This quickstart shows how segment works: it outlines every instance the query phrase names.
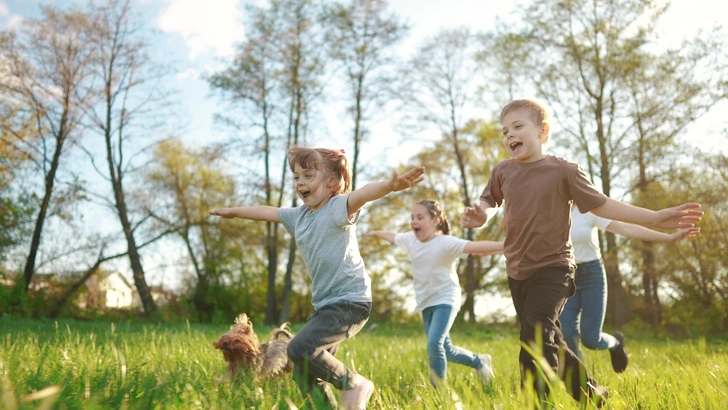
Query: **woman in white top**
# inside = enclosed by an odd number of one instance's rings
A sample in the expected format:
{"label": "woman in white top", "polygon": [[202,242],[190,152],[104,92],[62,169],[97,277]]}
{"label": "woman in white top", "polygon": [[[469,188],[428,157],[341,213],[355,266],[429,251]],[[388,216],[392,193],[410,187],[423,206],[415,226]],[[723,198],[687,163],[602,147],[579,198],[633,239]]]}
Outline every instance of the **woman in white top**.
{"label": "woman in white top", "polygon": [[624,335],[618,331],[610,334],[601,332],[606,312],[607,293],[606,274],[601,259],[597,229],[610,232],[631,238],[655,242],[674,242],[694,236],[699,232],[699,228],[690,228],[682,229],[670,234],[655,231],[645,227],[599,217],[589,212],[581,214],[576,207],[572,207],[571,239],[577,266],[575,274],[576,293],[568,299],[559,318],[564,338],[570,349],[581,358],[583,357],[579,347],[579,341],[590,350],[610,350],[613,369],[617,372],[624,372],[629,361],[625,349]]}
{"label": "woman in white top", "polygon": [[413,232],[401,233],[381,231],[370,231],[364,237],[379,237],[399,246],[403,250],[409,253],[412,266],[416,299],[415,312],[422,312],[425,331],[427,335],[427,351],[429,359],[430,378],[433,385],[438,388],[446,379],[447,361],[462,364],[476,369],[479,376],[486,382],[492,380],[493,374],[490,355],[486,354],[477,355],[466,349],[453,345],[449,335],[449,331],[461,306],[461,289],[455,268],[457,259],[468,254],[489,255],[503,252],[503,242],[483,241],[470,241],[454,237],[449,235],[450,225],[438,202],[431,200],[423,200],[416,203],[412,209],[410,226]]}

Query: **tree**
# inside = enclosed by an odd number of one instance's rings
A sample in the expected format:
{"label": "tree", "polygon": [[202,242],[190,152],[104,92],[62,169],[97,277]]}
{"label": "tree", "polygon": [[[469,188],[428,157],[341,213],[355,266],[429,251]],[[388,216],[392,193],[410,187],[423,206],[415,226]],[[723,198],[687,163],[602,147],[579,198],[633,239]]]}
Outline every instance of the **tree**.
{"label": "tree", "polygon": [[[636,198],[638,203],[651,201],[659,206],[666,206],[672,203],[698,198],[706,211],[700,223],[700,234],[690,240],[674,244],[649,245],[649,250],[653,253],[650,301],[645,295],[644,275],[635,277],[632,283],[635,295],[640,297],[633,308],[634,314],[649,323],[654,322],[673,332],[688,334],[695,332],[704,333],[727,329],[728,295],[727,288],[728,258],[723,251],[728,244],[726,216],[728,204],[723,193],[728,185],[727,160],[725,154],[696,152],[691,155],[696,160],[690,164],[681,164],[675,161],[671,172],[665,174],[660,181],[651,182],[645,191],[638,191]],[[637,242],[619,252],[625,263],[636,267],[638,272],[645,269],[644,247],[647,243]]]}
{"label": "tree", "polygon": [[[473,187],[471,168],[475,165],[471,151],[475,143],[474,135],[465,131],[467,116],[472,114],[477,90],[476,77],[479,71],[475,59],[475,44],[473,35],[465,28],[451,30],[443,30],[432,38],[426,40],[407,64],[404,72],[401,77],[406,79],[398,91],[401,100],[416,119],[417,123],[430,125],[441,133],[443,140],[438,144],[443,149],[454,168],[460,197],[458,202],[471,207],[477,188]],[[463,313],[468,312],[471,321],[475,322],[474,307],[474,293],[478,287],[475,272],[474,258],[469,255],[464,273],[466,299],[464,305]],[[465,239],[471,240],[475,237],[472,229],[468,229],[464,234]]]}
{"label": "tree", "polygon": [[147,317],[156,317],[157,309],[146,280],[135,233],[138,226],[147,219],[142,217],[140,224],[134,224],[124,186],[124,179],[129,170],[133,170],[133,159],[138,155],[129,155],[129,146],[135,138],[149,138],[150,130],[155,129],[150,112],[163,110],[164,95],[159,86],[159,81],[166,73],[164,67],[153,62],[148,52],[150,45],[140,32],[143,28],[140,17],[134,14],[130,0],[112,0],[103,5],[96,6],[93,10],[94,31],[93,40],[95,53],[91,62],[95,78],[99,86],[99,102],[87,107],[89,129],[100,135],[104,142],[105,151],[106,173],[97,167],[94,153],[86,149],[97,172],[111,184],[113,195],[110,201],[105,194],[98,196],[118,217],[126,243],[128,257],[133,274],[133,279]]}
{"label": "tree", "polygon": [[223,149],[219,146],[196,149],[187,148],[178,139],[168,139],[161,142],[155,150],[155,165],[149,168],[145,177],[151,190],[159,194],[150,200],[150,213],[161,224],[159,232],[172,232],[182,241],[195,278],[192,299],[200,321],[209,322],[215,313],[216,303],[215,286],[225,283],[224,275],[232,275],[229,261],[242,259],[248,235],[253,237],[258,233],[252,229],[243,230],[239,224],[218,220],[212,222],[207,212],[236,199],[235,186],[232,178],[225,174],[222,162]]}
{"label": "tree", "polygon": [[26,110],[25,115],[34,122],[36,135],[22,141],[23,147],[33,157],[37,158],[37,164],[44,177],[43,190],[37,212],[30,248],[25,265],[23,278],[26,291],[36,270],[36,261],[46,220],[57,180],[62,157],[66,153],[69,143],[81,136],[78,127],[83,114],[83,108],[94,96],[87,84],[91,73],[89,65],[94,51],[93,43],[89,37],[91,24],[87,15],[79,11],[63,12],[48,5],[41,8],[42,19],[25,21],[22,30],[17,35],[11,34],[6,40],[9,46],[2,48],[2,55],[4,75],[0,76],[0,92]]}
{"label": "tree", "polygon": [[[670,173],[675,172],[673,164],[682,156],[682,151],[678,145],[678,138],[688,126],[717,103],[728,96],[728,64],[724,61],[711,61],[715,50],[723,47],[719,31],[704,39],[696,38],[679,49],[670,49],[657,56],[643,55],[639,64],[626,78],[631,98],[631,112],[636,140],[633,162],[636,166],[636,195],[645,207],[659,201],[650,187],[669,177]],[[641,245],[642,263],[642,279],[645,308],[649,323],[656,327],[662,320],[660,301],[658,294],[659,272],[656,268],[656,260],[653,243],[645,243]]]}
{"label": "tree", "polygon": [[327,9],[327,20],[331,26],[328,33],[328,39],[332,57],[343,65],[345,86],[350,103],[347,108],[347,113],[352,117],[354,150],[352,154],[352,190],[356,189],[359,159],[362,144],[368,133],[367,123],[375,112],[382,110],[385,105],[393,79],[386,69],[393,66],[396,61],[393,47],[407,35],[409,28],[394,13],[387,13],[387,2],[383,0],[351,0],[347,5],[335,4]]}
{"label": "tree", "polygon": [[[648,148],[654,143],[661,146],[675,140],[705,107],[714,104],[708,93],[695,93],[694,85],[700,85],[707,90],[721,83],[720,77],[690,75],[683,84],[678,72],[685,73],[682,58],[676,60],[672,70],[658,67],[677,55],[672,50],[661,51],[654,26],[668,6],[656,1],[616,0],[606,2],[543,0],[534,2],[520,11],[520,25],[500,24],[481,56],[523,82],[522,89],[531,89],[550,104],[566,137],[561,144],[564,149],[571,149],[570,159],[581,160],[592,177],[606,195],[611,196],[618,192],[619,182],[623,191],[629,192],[630,175],[624,175],[638,168],[633,153],[639,151],[639,144],[649,138]],[[617,256],[617,243],[614,235],[607,232],[604,259],[608,276],[609,304],[612,322],[617,326],[627,321],[626,296]],[[692,63],[705,68],[701,73],[711,73],[716,69],[723,70],[722,64],[716,64],[718,52],[698,52],[703,46],[700,41],[692,41],[683,46],[683,54],[699,58]],[[652,124],[662,123],[663,127],[659,132],[641,133],[639,122],[644,120],[650,115]],[[665,133],[665,124],[676,117],[666,116],[668,112],[692,114],[668,126],[672,130]],[[644,104],[652,98],[656,98],[653,104]],[[488,55],[491,48],[499,52]],[[643,158],[651,158],[652,152]]]}
{"label": "tree", "polygon": [[27,165],[32,159],[20,148],[31,135],[33,127],[20,113],[18,108],[12,104],[4,104],[0,103],[0,262],[7,260],[7,250],[12,249],[22,243],[22,238],[28,234],[27,223],[33,212],[32,199],[27,191],[17,180],[20,175],[19,169]]}
{"label": "tree", "polygon": [[[308,0],[273,0],[267,8],[255,6],[248,7],[249,22],[246,41],[241,46],[231,67],[210,77],[211,86],[220,90],[232,104],[237,105],[243,110],[239,114],[246,119],[243,124],[250,123],[261,133],[254,137],[254,153],[263,152],[263,186],[266,205],[282,207],[285,199],[290,198],[290,206],[296,206],[296,198],[288,188],[288,167],[285,156],[289,145],[305,143],[309,127],[308,119],[312,114],[313,105],[322,92],[325,66],[323,33],[320,20],[320,3]],[[279,242],[279,224],[267,223],[266,228],[266,249],[268,264],[268,282],[266,316],[266,324],[278,323],[278,299],[276,295],[276,277],[281,249]],[[280,321],[288,321],[293,269],[296,259],[295,239],[289,238],[288,259],[285,270]],[[277,182],[273,182],[274,161],[280,161],[280,173]],[[228,118],[228,122],[239,128],[246,127]]]}

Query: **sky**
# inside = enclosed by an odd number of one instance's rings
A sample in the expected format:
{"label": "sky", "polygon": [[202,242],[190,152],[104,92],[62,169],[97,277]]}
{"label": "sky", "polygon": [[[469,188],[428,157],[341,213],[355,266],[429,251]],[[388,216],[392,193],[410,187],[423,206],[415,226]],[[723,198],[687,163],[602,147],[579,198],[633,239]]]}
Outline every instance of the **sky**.
{"label": "sky", "polygon": [[[150,26],[160,32],[155,45],[156,57],[174,65],[176,72],[169,85],[178,91],[180,117],[187,119],[173,131],[189,144],[205,144],[226,139],[230,136],[227,130],[215,123],[213,117],[224,103],[210,93],[210,89],[203,75],[226,67],[226,61],[233,56],[235,44],[244,39],[243,0],[136,0]],[[400,47],[404,55],[411,53],[423,39],[435,35],[440,29],[466,26],[475,31],[488,31],[497,15],[507,21],[515,5],[511,1],[434,0],[390,0],[390,9],[408,21],[411,26],[410,35]],[[699,29],[722,23],[728,29],[728,0],[674,0],[658,29],[662,37],[674,44]],[[0,30],[14,29],[25,19],[39,17],[41,4],[50,4],[63,8],[73,4],[84,4],[86,0],[0,0]],[[373,126],[373,138],[378,138],[377,151],[363,152],[363,163],[371,162],[379,166],[394,165],[411,151],[396,148],[402,139],[388,122]],[[728,153],[728,140],[724,130],[728,127],[725,117],[728,104],[721,104],[690,128],[688,134],[698,136],[700,141]],[[326,123],[319,139],[322,145],[350,148],[347,136],[343,145],[336,136],[348,132],[348,124],[344,124],[341,113],[331,109],[324,114]],[[171,274],[168,269],[162,267],[150,270],[151,282],[166,282]]]}
{"label": "sky", "polygon": [[[137,0],[150,24],[161,33],[157,42],[158,57],[172,64],[177,71],[169,86],[179,91],[180,115],[186,120],[173,131],[192,143],[206,143],[227,138],[227,132],[212,120],[222,104],[218,97],[212,95],[203,75],[225,67],[226,60],[233,56],[235,44],[244,39],[243,14],[243,0]],[[390,9],[408,20],[412,28],[408,38],[400,48],[405,55],[413,51],[422,40],[437,33],[440,29],[466,26],[475,31],[489,29],[497,15],[507,20],[515,5],[510,1],[430,0],[390,0]],[[674,0],[668,13],[663,17],[660,29],[662,36],[675,43],[699,28],[707,28],[716,22],[728,26],[728,2],[721,0]],[[25,18],[38,17],[40,4],[52,4],[63,8],[71,4],[83,4],[84,0],[0,0],[0,30],[16,27]],[[343,123],[341,113],[330,110],[325,116],[325,127],[319,130],[323,144],[337,144],[336,136],[346,132],[348,125]],[[694,127],[702,135],[716,133],[724,124],[717,126],[727,106],[723,106],[708,115]],[[388,152],[387,148],[394,148],[401,138],[392,138],[393,131],[390,124],[381,124],[372,134],[381,136],[382,149],[369,155],[379,156]],[[402,158],[384,155],[382,160],[392,164]],[[724,138],[717,140],[718,145],[728,147]]]}

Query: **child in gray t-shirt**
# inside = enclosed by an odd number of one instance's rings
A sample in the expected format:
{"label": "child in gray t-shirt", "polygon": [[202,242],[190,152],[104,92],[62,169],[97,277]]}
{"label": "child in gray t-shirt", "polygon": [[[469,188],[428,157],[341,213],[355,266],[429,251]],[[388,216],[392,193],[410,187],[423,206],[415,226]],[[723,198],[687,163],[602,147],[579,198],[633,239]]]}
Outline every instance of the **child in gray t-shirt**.
{"label": "child in gray t-shirt", "polygon": [[291,341],[287,352],[294,365],[293,376],[305,397],[309,393],[335,403],[327,382],[342,390],[340,398],[344,408],[356,409],[365,407],[374,389],[373,383],[347,367],[334,356],[341,341],[352,337],[361,330],[370,316],[371,306],[371,284],[358,248],[356,225],[362,205],[393,192],[407,189],[423,180],[424,167],[418,167],[400,175],[394,172],[390,179],[367,185],[351,192],[351,172],[344,151],[294,146],[288,152],[289,166],[294,175],[296,193],[303,202],[302,206],[294,208],[280,208],[265,206],[217,209],[209,213],[226,218],[239,218],[282,223],[288,232],[293,235],[312,279],[312,301],[314,313]]}

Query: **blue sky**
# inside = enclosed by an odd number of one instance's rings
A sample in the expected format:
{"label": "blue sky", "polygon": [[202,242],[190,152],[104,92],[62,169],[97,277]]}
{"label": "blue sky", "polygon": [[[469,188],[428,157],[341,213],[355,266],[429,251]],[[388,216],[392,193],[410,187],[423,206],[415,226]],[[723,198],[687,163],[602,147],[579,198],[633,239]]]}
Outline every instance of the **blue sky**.
{"label": "blue sky", "polygon": [[[233,56],[235,43],[244,39],[245,31],[242,25],[244,0],[136,0],[153,29],[161,33],[156,42],[157,57],[174,65],[176,74],[169,84],[180,93],[179,97],[181,116],[187,121],[171,131],[184,137],[190,143],[203,143],[226,138],[225,130],[214,124],[213,116],[222,104],[216,97],[210,95],[210,90],[201,75],[225,67],[224,60]],[[412,26],[410,36],[402,46],[402,54],[408,54],[425,38],[445,27],[469,26],[473,31],[488,30],[497,14],[505,18],[515,6],[509,1],[431,0],[390,0],[390,8],[401,16],[407,18]],[[700,28],[707,28],[718,22],[728,27],[728,2],[721,0],[673,0],[669,13],[662,18],[661,29],[664,38],[674,43]],[[0,30],[15,27],[25,18],[39,17],[40,4],[52,4],[62,8],[74,4],[84,4],[86,0],[71,1],[67,0],[0,0]],[[325,129],[321,130],[321,139],[335,145],[335,135],[345,132],[347,125],[338,120],[343,116],[331,108],[325,116]],[[694,127],[703,135],[713,132],[720,127],[721,116],[714,112]],[[373,131],[375,135],[385,134],[384,147],[391,147],[398,142],[390,123]],[[383,161],[391,162],[397,158],[384,156]],[[369,153],[378,157],[386,150]],[[718,139],[719,145],[728,145],[725,140]]]}

